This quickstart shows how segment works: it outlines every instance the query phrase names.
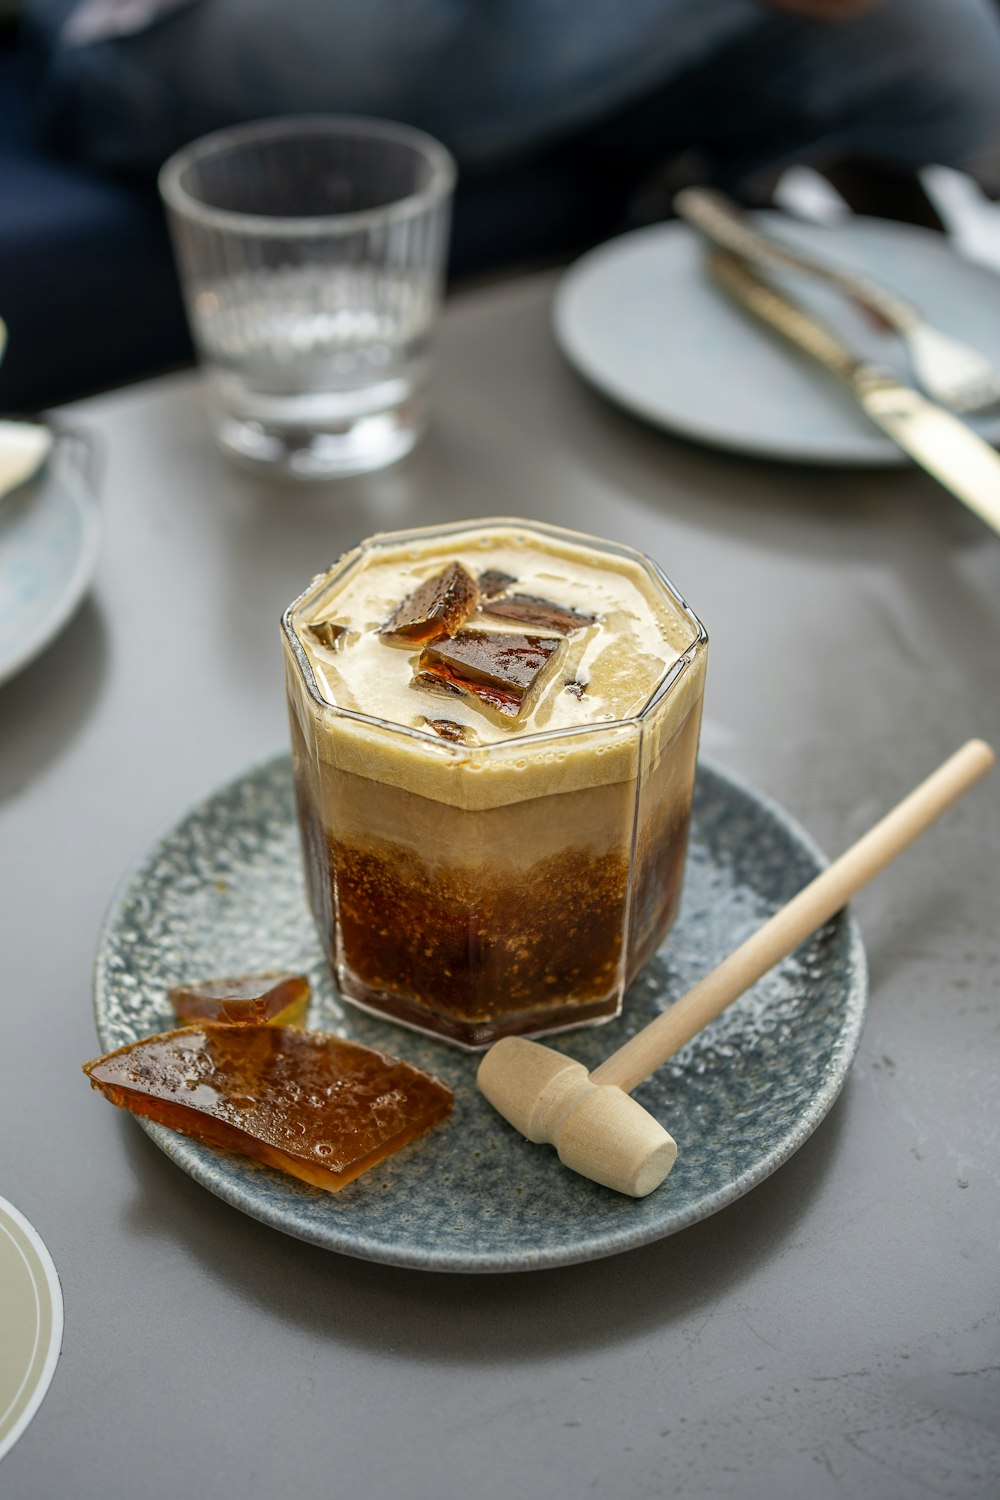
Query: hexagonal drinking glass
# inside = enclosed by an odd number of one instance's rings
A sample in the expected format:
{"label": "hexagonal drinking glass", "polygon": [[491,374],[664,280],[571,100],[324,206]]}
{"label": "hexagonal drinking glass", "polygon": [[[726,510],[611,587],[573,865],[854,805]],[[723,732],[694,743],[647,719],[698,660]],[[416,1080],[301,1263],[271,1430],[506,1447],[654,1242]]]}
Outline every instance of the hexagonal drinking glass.
{"label": "hexagonal drinking glass", "polygon": [[[539,1035],[619,1015],[627,987],[658,947],[677,913],[684,869],[707,655],[706,630],[656,564],[631,548],[536,523],[481,521],[371,538],[346,555],[288,607],[282,621],[296,791],[310,903],[343,997],[368,1011],[473,1049],[507,1035]],[[529,733],[472,746],[332,703],[322,692],[303,638],[308,622],[329,614],[346,583],[371,562],[418,543],[444,563],[490,527],[511,526],[548,548],[575,547],[620,572],[630,568],[672,623],[662,676],[639,711],[619,719]]]}

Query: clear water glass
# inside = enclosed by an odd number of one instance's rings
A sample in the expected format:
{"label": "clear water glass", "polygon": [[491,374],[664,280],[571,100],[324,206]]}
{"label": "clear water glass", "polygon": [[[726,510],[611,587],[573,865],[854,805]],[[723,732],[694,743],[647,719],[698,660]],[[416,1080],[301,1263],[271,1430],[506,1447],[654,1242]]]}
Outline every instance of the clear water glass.
{"label": "clear water glass", "polygon": [[391,122],[362,118],[306,116],[257,122],[221,131],[185,147],[164,165],[158,182],[168,213],[191,329],[207,381],[216,438],[224,451],[254,466],[305,478],[325,478],[377,469],[406,455],[426,426],[430,346],[442,296],[455,165],[446,149],[424,133]]}

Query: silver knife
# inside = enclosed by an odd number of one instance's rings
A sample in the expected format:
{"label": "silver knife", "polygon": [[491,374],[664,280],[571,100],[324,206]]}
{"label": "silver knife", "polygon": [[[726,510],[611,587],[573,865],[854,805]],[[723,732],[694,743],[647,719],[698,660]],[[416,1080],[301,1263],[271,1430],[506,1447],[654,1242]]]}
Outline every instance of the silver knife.
{"label": "silver knife", "polygon": [[739,257],[723,250],[712,250],[709,256],[709,268],[716,282],[756,316],[839,378],[851,391],[863,410],[891,439],[988,524],[1000,533],[1000,456],[966,424],[897,379],[891,372],[856,357],[823,322],[791,299]]}

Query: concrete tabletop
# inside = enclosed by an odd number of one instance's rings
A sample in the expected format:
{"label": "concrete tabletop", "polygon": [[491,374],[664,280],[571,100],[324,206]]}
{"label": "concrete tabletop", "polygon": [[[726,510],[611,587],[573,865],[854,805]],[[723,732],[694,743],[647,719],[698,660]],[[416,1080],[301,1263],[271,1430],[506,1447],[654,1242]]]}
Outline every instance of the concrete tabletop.
{"label": "concrete tabletop", "polygon": [[0,1467],[4,1500],[117,1500],[289,1495],[450,1500],[608,1496],[898,1500],[992,1495],[1000,1461],[998,1022],[1000,1018],[1000,775],[980,787],[856,902],[871,969],[871,1008],[859,1055],[839,1102],[809,1142],[762,1187],[692,1229],[629,1254],[564,1269],[495,1278],[418,1274],[336,1256],[272,1231],[220,1202],[179,1171],[126,1116],[92,1094],[78,1066],[96,1053],[89,975],[101,919],[122,869],[193,802],[285,743],[277,615],[311,576],[353,542],[376,530],[505,512],[567,524],[641,547],[662,563],[707,623],[713,641],[702,748],[779,799],[831,853],[840,849],[972,733],[1000,743],[1000,540],[921,473],[810,471],[710,452],[646,427],[609,406],[566,367],[549,333],[550,275],[465,292],[449,305],[439,343],[433,430],[407,462],[377,475],[318,488],[273,485],[230,468],[208,440],[194,375],[174,376],[79,404],[68,415],[103,441],[103,546],[93,593],[56,643],[0,691],[0,871],[4,1034],[0,1054],[0,1189],[35,1226],[52,1252],[66,1299],[63,1351],[47,1399]]}

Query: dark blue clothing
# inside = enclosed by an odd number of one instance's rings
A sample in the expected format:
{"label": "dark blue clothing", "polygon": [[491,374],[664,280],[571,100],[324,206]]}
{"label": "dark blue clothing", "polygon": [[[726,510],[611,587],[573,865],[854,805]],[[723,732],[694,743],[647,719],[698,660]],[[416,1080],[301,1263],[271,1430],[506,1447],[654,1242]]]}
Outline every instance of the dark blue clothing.
{"label": "dark blue clothing", "polygon": [[378,115],[420,126],[446,143],[466,169],[490,167],[613,123],[639,109],[633,128],[645,147],[709,146],[729,181],[752,170],[807,156],[849,152],[901,163],[958,162],[1000,124],[1000,27],[992,0],[890,0],[851,20],[830,24],[788,15],[747,0],[262,0],[188,0],[135,34],[80,42],[80,0],[29,0],[24,11],[39,54],[40,125],[73,153],[103,168],[149,170],[181,144],[219,126],[251,118],[312,111]]}

